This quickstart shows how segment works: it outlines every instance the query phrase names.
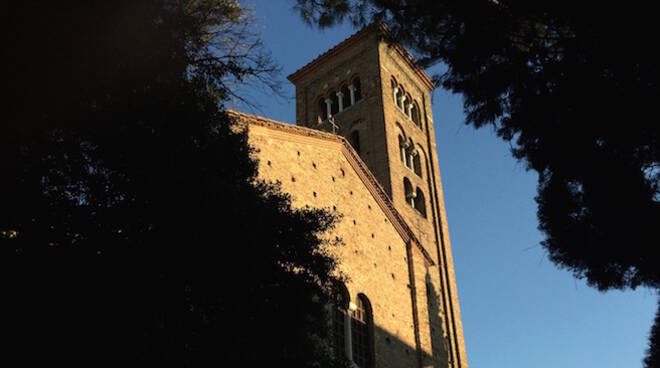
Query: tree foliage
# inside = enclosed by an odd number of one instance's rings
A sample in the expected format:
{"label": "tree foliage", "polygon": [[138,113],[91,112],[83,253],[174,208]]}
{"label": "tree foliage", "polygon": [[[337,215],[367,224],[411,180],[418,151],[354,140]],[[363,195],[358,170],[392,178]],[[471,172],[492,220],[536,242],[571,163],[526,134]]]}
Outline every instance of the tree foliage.
{"label": "tree foliage", "polygon": [[660,60],[650,40],[657,34],[655,13],[649,5],[624,6],[600,3],[596,6],[582,7],[567,1],[552,1],[541,4],[515,0],[480,0],[458,1],[428,0],[298,0],[296,8],[307,22],[326,28],[347,18],[359,27],[378,20],[387,24],[395,37],[411,49],[423,67],[442,62],[448,66],[447,73],[433,77],[437,84],[463,96],[468,125],[476,127],[492,126],[499,137],[512,143],[513,155],[539,174],[537,202],[539,227],[546,236],[542,243],[553,261],[599,289],[647,287],[660,288],[660,138],[658,84]]}
{"label": "tree foliage", "polygon": [[38,359],[94,366],[174,365],[205,366],[212,364],[308,366],[331,365],[333,359],[323,342],[327,334],[325,307],[335,265],[322,234],[333,227],[336,217],[327,211],[310,209],[292,210],[289,198],[276,187],[257,180],[257,163],[252,159],[245,132],[233,125],[221,105],[233,93],[232,84],[254,79],[278,87],[272,76],[278,71],[249,29],[248,13],[234,0],[146,0],[84,3],[61,1],[44,5],[28,2],[15,6],[9,26],[14,36],[7,48],[12,50],[6,87],[12,93],[0,132],[0,274],[3,292],[3,333],[10,344],[3,349],[27,365]]}
{"label": "tree foliage", "polygon": [[647,355],[644,360],[644,368],[655,368],[660,367],[660,301],[659,301],[653,327],[652,327],[649,339],[650,340],[649,347],[647,350]]}
{"label": "tree foliage", "polygon": [[656,224],[660,223],[660,150],[657,95],[658,67],[660,61],[645,37],[656,33],[652,13],[633,7],[600,6],[587,12],[567,2],[555,1],[539,6],[520,1],[425,1],[335,0],[325,1],[299,0],[297,7],[307,20],[321,26],[329,26],[347,17],[358,25],[377,20],[386,22],[397,39],[411,48],[422,66],[444,61],[449,68],[446,74],[433,77],[444,88],[463,95],[468,123],[476,127],[494,126],[499,137],[513,142],[513,154],[539,173],[539,221],[546,238],[543,244],[555,262],[570,269],[600,289],[660,285],[657,251],[660,237]]}

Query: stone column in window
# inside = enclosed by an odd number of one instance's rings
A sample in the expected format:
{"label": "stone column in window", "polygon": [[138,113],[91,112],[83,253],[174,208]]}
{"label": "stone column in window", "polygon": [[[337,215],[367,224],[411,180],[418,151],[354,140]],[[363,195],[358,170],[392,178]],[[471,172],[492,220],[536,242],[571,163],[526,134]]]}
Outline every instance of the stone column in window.
{"label": "stone column in window", "polygon": [[405,166],[410,168],[412,164],[411,160],[411,156],[409,155],[409,151],[412,147],[412,146],[409,140],[408,142],[406,142],[403,148],[404,160],[404,164]]}
{"label": "stone column in window", "polygon": [[395,105],[399,106],[398,105],[398,101],[397,96],[399,89],[400,88],[396,87],[393,90],[393,99],[395,103]]}
{"label": "stone column in window", "polygon": [[401,98],[401,106],[402,110],[405,109],[405,102],[407,97],[404,94]]}
{"label": "stone column in window", "polygon": [[409,160],[409,164],[410,162],[409,168],[413,170],[414,172],[414,166],[415,156],[417,155],[417,151],[411,149],[410,151]]}
{"label": "stone column in window", "polygon": [[412,118],[412,116],[411,111],[413,106],[410,102],[407,106],[406,104],[406,111],[405,111],[407,116],[410,118]]}
{"label": "stone column in window", "polygon": [[355,86],[351,84],[348,88],[349,88],[350,94],[350,99],[351,105],[355,104]]}
{"label": "stone column in window", "polygon": [[329,119],[332,115],[332,110],[331,112],[332,104],[332,100],[329,98],[325,99],[325,100],[327,112],[327,116]]}
{"label": "stone column in window", "polygon": [[338,98],[338,102],[339,112],[342,112],[344,108],[343,103],[343,98],[344,94],[340,91],[336,93],[336,94]]}

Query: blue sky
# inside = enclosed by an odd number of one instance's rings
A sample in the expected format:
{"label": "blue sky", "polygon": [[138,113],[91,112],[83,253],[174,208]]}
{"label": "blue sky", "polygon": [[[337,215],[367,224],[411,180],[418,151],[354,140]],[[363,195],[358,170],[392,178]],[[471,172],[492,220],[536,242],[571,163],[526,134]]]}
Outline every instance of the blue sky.
{"label": "blue sky", "polygon": [[[499,367],[515,368],[572,367],[640,367],[656,307],[656,294],[649,290],[598,292],[550,262],[539,243],[543,236],[537,229],[535,196],[537,176],[511,157],[508,143],[501,141],[487,128],[477,130],[465,125],[461,97],[437,88],[432,95],[433,111],[440,169],[442,177],[469,363],[472,368]],[[285,99],[275,97],[258,89],[246,91],[249,98],[259,103],[259,111],[236,103],[235,108],[285,122],[295,122],[294,88],[284,77],[355,32],[347,24],[323,31],[307,27],[292,10],[293,1],[283,0],[241,0],[254,9],[257,20],[255,27],[274,59],[283,69]],[[429,74],[441,70],[439,66],[430,69]]]}

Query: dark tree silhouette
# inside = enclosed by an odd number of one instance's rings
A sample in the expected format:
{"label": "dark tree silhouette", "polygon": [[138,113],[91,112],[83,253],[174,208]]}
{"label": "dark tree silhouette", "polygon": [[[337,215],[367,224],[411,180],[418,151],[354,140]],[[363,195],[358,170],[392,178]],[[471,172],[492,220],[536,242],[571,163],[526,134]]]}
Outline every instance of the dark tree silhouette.
{"label": "dark tree silhouette", "polygon": [[52,364],[99,366],[323,366],[335,363],[324,341],[327,334],[325,308],[335,263],[327,251],[332,244],[320,235],[332,227],[337,217],[327,211],[310,209],[292,210],[289,198],[273,186],[257,181],[256,162],[251,159],[245,132],[231,122],[221,105],[232,92],[230,83],[255,78],[268,83],[276,69],[250,33],[245,11],[233,0],[126,1],[20,3],[11,8],[9,51],[4,88],[10,94],[0,127],[0,281],[2,292],[3,360],[30,367],[45,358]]}
{"label": "dark tree silhouette", "polygon": [[659,301],[658,310],[655,317],[654,325],[651,331],[649,341],[650,339],[649,347],[647,351],[647,355],[644,361],[644,368],[655,368],[660,367],[660,303]]}
{"label": "dark tree silhouette", "polygon": [[541,4],[512,0],[449,1],[439,0],[332,0],[328,1],[298,0],[296,8],[309,23],[325,27],[347,18],[359,27],[378,20],[388,25],[394,37],[412,49],[422,67],[443,61],[448,67],[447,73],[434,77],[436,83],[453,92],[463,94],[468,124],[478,127],[493,126],[499,137],[512,142],[513,155],[539,174],[537,203],[539,226],[546,236],[542,243],[552,261],[601,290],[642,286],[660,289],[660,231],[660,134],[658,92],[658,71],[660,60],[650,41],[657,34],[656,15],[649,5],[621,6],[613,4],[600,4],[596,7],[580,7],[569,1],[554,1]]}

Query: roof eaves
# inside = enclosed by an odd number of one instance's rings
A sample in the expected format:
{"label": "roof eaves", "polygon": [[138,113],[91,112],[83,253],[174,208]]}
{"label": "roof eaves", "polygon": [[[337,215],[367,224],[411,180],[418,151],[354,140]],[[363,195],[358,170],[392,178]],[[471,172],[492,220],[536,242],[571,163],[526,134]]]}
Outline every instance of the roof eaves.
{"label": "roof eaves", "polygon": [[321,54],[294,72],[287,76],[287,78],[290,82],[294,83],[326,60],[331,56],[349,47],[360,39],[376,29],[373,25],[366,26],[359,30],[342,41],[338,44]]}
{"label": "roof eaves", "polygon": [[417,65],[413,57],[400,43],[396,41],[392,33],[384,23],[379,22],[364,27],[334,46],[288,76],[286,77],[290,82],[295,83],[310,72],[330,58],[332,56],[349,47],[364,37],[372,32],[379,32],[387,36],[390,44],[395,50],[406,62],[410,66],[413,71],[423,82],[430,90],[434,89],[435,85],[424,69]]}

